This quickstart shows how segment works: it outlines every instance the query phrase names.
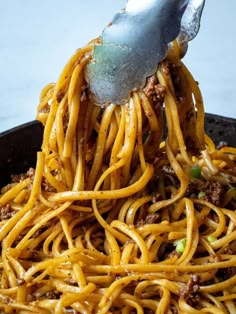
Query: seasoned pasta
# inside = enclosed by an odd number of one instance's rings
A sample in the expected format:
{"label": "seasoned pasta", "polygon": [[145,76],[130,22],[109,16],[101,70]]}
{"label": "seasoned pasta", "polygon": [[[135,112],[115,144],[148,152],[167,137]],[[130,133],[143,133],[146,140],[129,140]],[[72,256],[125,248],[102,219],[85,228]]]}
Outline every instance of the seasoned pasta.
{"label": "seasoned pasta", "polygon": [[37,167],[20,176],[15,176],[13,182],[2,188],[0,202],[2,216],[0,238],[2,249],[0,263],[0,313],[122,313],[192,313],[236,313],[236,278],[235,274],[236,258],[236,149],[231,147],[216,148],[214,142],[204,133],[204,111],[202,98],[198,85],[179,57],[178,44],[172,43],[165,60],[159,64],[157,71],[142,90],[132,92],[129,102],[122,106],[111,104],[99,107],[89,99],[89,88],[84,77],[84,69],[92,56],[95,40],[76,52],[65,66],[56,84],[49,84],[42,91],[36,117],[44,126],[42,149],[37,153]]}

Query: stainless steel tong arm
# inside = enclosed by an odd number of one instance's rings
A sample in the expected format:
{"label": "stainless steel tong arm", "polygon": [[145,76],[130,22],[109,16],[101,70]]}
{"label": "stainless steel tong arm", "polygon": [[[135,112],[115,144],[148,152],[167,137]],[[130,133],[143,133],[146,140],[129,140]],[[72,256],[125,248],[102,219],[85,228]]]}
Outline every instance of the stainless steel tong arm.
{"label": "stainless steel tong arm", "polygon": [[[89,63],[86,69],[86,78],[90,88],[91,96],[96,103],[101,105],[107,103],[123,104],[127,102],[130,92],[136,88],[142,88],[145,84],[146,78],[152,75],[156,71],[158,63],[164,59],[167,51],[168,44],[180,35],[181,25],[181,20],[189,5],[192,6],[195,1],[187,0],[128,0],[126,8],[115,15],[112,21],[104,30],[101,37],[102,43],[96,46],[94,50],[93,60]],[[180,39],[185,42],[191,38],[186,37],[188,27],[192,28],[191,24],[193,13],[192,11],[191,17],[183,18],[183,29],[185,36]],[[196,20],[193,24],[195,28]]]}

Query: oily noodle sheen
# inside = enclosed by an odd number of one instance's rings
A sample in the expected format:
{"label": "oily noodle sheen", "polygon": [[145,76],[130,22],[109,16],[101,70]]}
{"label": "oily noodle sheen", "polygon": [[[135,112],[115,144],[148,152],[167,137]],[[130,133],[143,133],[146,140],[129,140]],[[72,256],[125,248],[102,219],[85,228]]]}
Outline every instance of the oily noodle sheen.
{"label": "oily noodle sheen", "polygon": [[95,40],[76,52],[65,67],[56,84],[47,85],[42,92],[37,117],[45,125],[42,149],[37,155],[37,164],[35,170],[31,169],[25,174],[14,178],[13,182],[2,189],[0,200],[1,209],[0,236],[2,250],[0,264],[1,277],[0,296],[0,313],[96,313],[100,314],[113,313],[175,313],[236,313],[236,192],[236,149],[225,146],[217,149],[209,137],[204,134],[204,112],[201,94],[198,85],[180,59],[178,45],[173,43],[165,60],[159,65],[156,75],[148,79],[146,86],[143,90],[133,92],[128,103],[122,106],[111,104],[100,108],[89,100],[89,91],[84,76],[84,69],[92,55]]}

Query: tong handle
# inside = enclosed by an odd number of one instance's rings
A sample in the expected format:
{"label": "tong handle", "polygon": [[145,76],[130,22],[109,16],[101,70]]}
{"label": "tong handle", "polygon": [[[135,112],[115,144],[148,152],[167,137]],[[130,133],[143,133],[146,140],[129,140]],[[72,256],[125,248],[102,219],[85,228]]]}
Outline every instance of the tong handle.
{"label": "tong handle", "polygon": [[205,0],[189,0],[188,6],[187,7],[184,13],[181,21],[181,25],[180,32],[177,38],[177,40],[181,49],[181,57],[182,57],[186,54],[188,47],[188,42],[195,38],[199,31],[200,27],[200,23],[202,14],[205,4]]}

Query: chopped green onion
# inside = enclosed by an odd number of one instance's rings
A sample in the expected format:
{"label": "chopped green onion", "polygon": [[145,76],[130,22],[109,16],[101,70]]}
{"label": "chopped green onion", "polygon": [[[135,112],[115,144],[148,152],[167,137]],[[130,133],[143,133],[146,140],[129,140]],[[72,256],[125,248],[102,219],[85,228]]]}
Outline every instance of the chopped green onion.
{"label": "chopped green onion", "polygon": [[197,165],[196,165],[192,167],[190,173],[191,177],[196,178],[200,178],[201,174],[201,167]]}
{"label": "chopped green onion", "polygon": [[186,243],[186,238],[184,238],[174,241],[174,245],[176,248],[176,252],[179,253],[183,253],[185,249]]}
{"label": "chopped green onion", "polygon": [[209,243],[215,242],[217,239],[217,238],[211,235],[209,235],[207,239]]}
{"label": "chopped green onion", "polygon": [[198,199],[203,199],[205,196],[206,195],[205,192],[201,191],[200,191],[198,195]]}

